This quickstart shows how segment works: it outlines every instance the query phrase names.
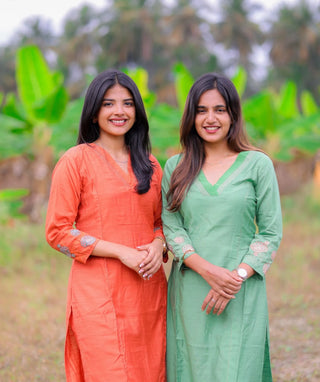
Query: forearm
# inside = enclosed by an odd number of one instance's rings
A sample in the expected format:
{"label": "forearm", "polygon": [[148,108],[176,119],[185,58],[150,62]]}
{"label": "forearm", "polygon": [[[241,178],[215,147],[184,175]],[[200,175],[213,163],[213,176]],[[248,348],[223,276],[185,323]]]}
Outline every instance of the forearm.
{"label": "forearm", "polygon": [[225,268],[215,265],[207,261],[197,254],[192,254],[184,260],[185,265],[186,265],[193,270],[199,274],[211,287],[216,293],[216,294],[226,298],[233,298],[235,293],[236,293],[240,290],[242,281],[240,277],[229,270]]}
{"label": "forearm", "polygon": [[99,240],[92,252],[91,255],[99,257],[108,257],[118,259],[120,259],[124,251],[128,250],[128,247],[125,246],[120,244],[115,243],[102,240]]}
{"label": "forearm", "polygon": [[185,265],[196,272],[202,277],[205,279],[208,274],[213,272],[215,266],[204,259],[199,255],[195,253],[183,260]]}

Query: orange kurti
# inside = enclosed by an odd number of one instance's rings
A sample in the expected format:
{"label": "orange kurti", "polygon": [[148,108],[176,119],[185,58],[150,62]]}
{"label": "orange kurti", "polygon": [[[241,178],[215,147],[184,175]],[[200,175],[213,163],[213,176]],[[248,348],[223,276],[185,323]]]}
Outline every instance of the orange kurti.
{"label": "orange kurti", "polygon": [[82,144],[69,149],[59,161],[54,171],[47,214],[46,229],[47,240],[50,245],[73,259],[69,281],[67,309],[67,331],[65,351],[66,376],[68,382],[145,382],[165,382],[166,291],[168,287],[163,267],[149,280],[144,280],[116,259],[90,256],[97,242],[101,239],[125,245],[133,248],[151,242],[155,236],[162,236],[161,211],[161,182],[162,170],[155,158],[151,158],[155,166],[150,189],[147,193],[140,195],[135,192],[136,180],[129,161],[127,173],[123,171],[105,150],[94,144]]}

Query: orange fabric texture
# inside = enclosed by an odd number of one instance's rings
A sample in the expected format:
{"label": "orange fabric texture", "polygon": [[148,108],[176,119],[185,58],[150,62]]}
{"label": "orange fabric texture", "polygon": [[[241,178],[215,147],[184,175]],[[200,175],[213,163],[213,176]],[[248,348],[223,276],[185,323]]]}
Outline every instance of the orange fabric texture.
{"label": "orange fabric texture", "polygon": [[66,377],[68,382],[103,382],[107,381],[128,382],[165,382],[166,314],[166,303],[167,283],[163,267],[149,280],[144,280],[116,259],[90,256],[97,242],[101,239],[125,245],[133,248],[151,242],[155,236],[163,236],[161,220],[161,184],[162,170],[155,158],[151,158],[155,166],[150,190],[146,194],[138,195],[135,191],[136,180],[129,161],[127,173],[123,171],[105,150],[94,144],[82,144],[69,149],[58,162],[53,174],[46,224],[46,233],[48,242],[52,247],[74,259],[72,265],[69,279],[67,309],[67,330],[65,350]]}

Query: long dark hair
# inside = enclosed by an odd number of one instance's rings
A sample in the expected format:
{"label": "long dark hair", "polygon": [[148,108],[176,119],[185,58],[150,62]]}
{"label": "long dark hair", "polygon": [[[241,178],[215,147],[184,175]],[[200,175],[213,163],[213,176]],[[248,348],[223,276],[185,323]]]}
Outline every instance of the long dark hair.
{"label": "long dark hair", "polygon": [[135,121],[131,129],[125,135],[125,143],[129,151],[133,170],[138,182],[136,189],[137,193],[141,194],[145,193],[149,190],[153,171],[153,165],[149,157],[151,150],[151,145],[149,135],[149,126],[143,102],[139,91],[133,80],[127,75],[121,71],[110,69],[101,73],[92,81],[87,90],[82,111],[77,144],[87,143],[91,143],[97,140],[100,135],[100,128],[97,122],[93,122],[99,111],[105,94],[107,90],[118,84],[126,88],[131,94],[133,98],[135,107]]}
{"label": "long dark hair", "polygon": [[213,73],[208,73],[203,75],[195,81],[189,92],[180,124],[180,141],[182,149],[182,155],[181,160],[173,172],[171,178],[169,189],[167,195],[169,211],[178,211],[185,196],[192,183],[199,173],[205,161],[205,156],[204,143],[198,134],[195,127],[195,121],[199,100],[202,94],[208,90],[217,89],[226,102],[226,107],[231,120],[231,125],[227,137],[227,141],[228,147],[233,151],[238,152],[258,149],[250,145],[245,132],[243,124],[240,99],[237,91],[231,80],[221,74]]}

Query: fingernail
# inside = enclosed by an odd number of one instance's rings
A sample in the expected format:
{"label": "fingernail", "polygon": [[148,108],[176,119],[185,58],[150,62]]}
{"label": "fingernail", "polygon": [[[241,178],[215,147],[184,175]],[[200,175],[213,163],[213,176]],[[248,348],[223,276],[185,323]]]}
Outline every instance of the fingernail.
{"label": "fingernail", "polygon": [[139,270],[139,274],[143,273],[143,271],[145,270],[141,269]]}
{"label": "fingernail", "polygon": [[152,278],[152,275],[149,275],[148,278],[148,280]]}
{"label": "fingernail", "polygon": [[145,278],[149,275],[146,273],[142,276]]}
{"label": "fingernail", "polygon": [[141,269],[144,265],[144,263],[141,263],[139,266]]}

